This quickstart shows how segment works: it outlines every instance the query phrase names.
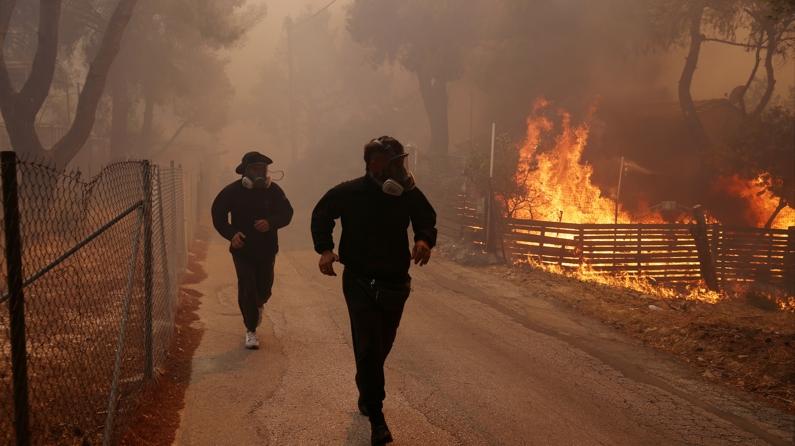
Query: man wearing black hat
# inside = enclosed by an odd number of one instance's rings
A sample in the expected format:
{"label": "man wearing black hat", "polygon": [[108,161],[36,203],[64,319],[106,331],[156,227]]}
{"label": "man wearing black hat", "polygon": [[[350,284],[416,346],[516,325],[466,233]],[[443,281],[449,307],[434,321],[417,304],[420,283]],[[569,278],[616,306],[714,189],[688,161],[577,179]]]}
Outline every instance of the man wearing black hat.
{"label": "man wearing black hat", "polygon": [[[405,303],[410,293],[411,278],[408,273],[411,261],[421,266],[428,263],[437,236],[435,211],[424,195],[416,186],[412,174],[407,170],[405,149],[396,139],[385,136],[371,141],[363,148],[367,172],[364,176],[338,185],[324,195],[313,211],[311,228],[315,250],[321,255],[319,266],[323,274],[334,276],[333,262],[339,261],[345,266],[342,282],[350,319],[356,368],[356,382],[359,393],[358,407],[362,414],[369,417],[372,431],[371,444],[385,444],[393,440],[383,415],[384,385],[384,363],[392,347]],[[334,252],[332,233],[337,218],[341,218],[342,230],[338,257]],[[409,251],[408,228],[410,222],[414,232],[414,247]]]}
{"label": "man wearing black hat", "polygon": [[275,257],[278,251],[278,229],[289,225],[293,215],[293,208],[280,187],[271,181],[267,168],[273,162],[270,158],[258,152],[247,152],[236,170],[243,178],[226,186],[215,199],[212,205],[212,213],[213,225],[220,235],[230,241],[230,248],[238,280],[238,302],[246,330],[245,347],[249,349],[260,348],[255,329],[261,324],[263,307],[270,297],[274,278]]}

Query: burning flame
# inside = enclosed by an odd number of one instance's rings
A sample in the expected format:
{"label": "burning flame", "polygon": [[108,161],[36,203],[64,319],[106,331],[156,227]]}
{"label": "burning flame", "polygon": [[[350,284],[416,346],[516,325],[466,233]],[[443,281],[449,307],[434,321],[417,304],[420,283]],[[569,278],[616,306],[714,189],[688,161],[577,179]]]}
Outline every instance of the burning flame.
{"label": "burning flame", "polygon": [[559,265],[540,262],[529,257],[526,261],[520,262],[533,268],[551,273],[563,275],[584,282],[593,283],[632,290],[641,294],[661,300],[678,300],[697,301],[715,305],[725,297],[721,293],[709,290],[702,284],[688,286],[684,289],[676,289],[671,287],[661,286],[652,279],[646,277],[628,274],[607,274],[593,269],[586,265],[582,265],[575,269],[565,268]]}
{"label": "burning flame", "polygon": [[[616,216],[616,200],[603,195],[600,189],[591,182],[593,167],[582,162],[582,154],[587,144],[590,128],[589,122],[594,112],[593,107],[582,124],[573,125],[570,113],[561,109],[554,109],[546,99],[537,99],[527,123],[527,136],[519,152],[519,163],[515,179],[518,185],[527,189],[528,197],[508,198],[508,207],[514,210],[514,217],[518,218],[575,223],[614,223]],[[633,220],[628,213],[618,210],[618,223],[626,223]],[[554,140],[553,147],[542,147],[542,141]]]}
{"label": "burning flame", "polygon": [[[659,213],[640,218],[617,208],[616,200],[605,195],[592,181],[593,167],[581,160],[588,140],[593,107],[581,124],[573,124],[571,114],[562,109],[553,107],[549,101],[540,98],[535,103],[527,122],[527,136],[519,150],[519,161],[514,180],[526,196],[505,198],[508,209],[512,210],[514,218],[579,223],[652,223],[663,222]],[[607,274],[595,270],[588,265],[579,265],[573,268],[544,262],[530,257],[524,261],[534,268],[565,275],[582,281],[625,288],[659,299],[681,299],[714,304],[725,298],[724,294],[708,290],[701,284],[682,289],[661,286],[651,278],[630,274]],[[778,200],[766,191],[760,180],[744,181],[737,177],[731,177],[720,186],[747,202],[755,215],[758,226],[763,226],[778,205]],[[781,228],[795,225],[795,210],[786,207],[775,220],[774,227]],[[782,309],[791,311],[795,306],[795,300],[777,300]],[[574,238],[573,234],[559,234],[558,238]]]}
{"label": "burning flame", "polygon": [[[748,205],[746,220],[758,227],[764,227],[770,217],[778,206],[779,199],[766,190],[761,176],[753,180],[746,180],[737,175],[727,176],[716,181],[715,187],[734,197],[742,198]],[[777,229],[786,229],[791,226],[795,226],[795,209],[789,206],[782,209],[770,227]]]}
{"label": "burning flame", "polygon": [[775,300],[778,306],[782,311],[792,312],[795,313],[795,297],[789,296],[779,297]]}

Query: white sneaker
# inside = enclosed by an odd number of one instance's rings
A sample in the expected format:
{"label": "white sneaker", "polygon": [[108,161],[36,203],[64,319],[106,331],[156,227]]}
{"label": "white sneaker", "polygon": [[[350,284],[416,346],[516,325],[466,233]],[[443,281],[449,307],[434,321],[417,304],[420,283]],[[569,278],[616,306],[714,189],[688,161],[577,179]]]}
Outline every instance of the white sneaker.
{"label": "white sneaker", "polygon": [[255,332],[246,332],[245,343],[245,348],[248,349],[258,349],[259,347],[259,342],[258,340]]}
{"label": "white sneaker", "polygon": [[257,327],[259,327],[261,325],[263,312],[264,307],[263,306],[259,306],[261,307],[258,307],[258,316]]}

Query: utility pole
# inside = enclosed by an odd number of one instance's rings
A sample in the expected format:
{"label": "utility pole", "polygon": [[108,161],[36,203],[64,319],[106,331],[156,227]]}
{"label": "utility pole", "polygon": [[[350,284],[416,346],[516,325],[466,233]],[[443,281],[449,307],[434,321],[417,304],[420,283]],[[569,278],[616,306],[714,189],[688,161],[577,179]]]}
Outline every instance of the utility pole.
{"label": "utility pole", "polygon": [[473,132],[473,87],[471,83],[469,89],[469,140],[470,150],[474,149]]}
{"label": "utility pole", "polygon": [[290,147],[291,153],[291,164],[295,164],[297,160],[297,149],[295,125],[295,102],[294,79],[293,44],[293,31],[294,23],[291,17],[288,16],[285,20],[285,26],[287,38],[288,77],[288,111]]}
{"label": "utility pole", "polygon": [[495,218],[493,206],[494,206],[493,182],[494,172],[494,156],[496,136],[496,123],[493,122],[491,128],[491,144],[489,168],[489,172],[488,187],[486,199],[486,237],[485,244],[487,252],[492,253],[496,251],[495,242]]}
{"label": "utility pole", "polygon": [[288,65],[288,115],[290,137],[291,161],[294,165],[298,158],[298,154],[295,118],[296,107],[295,102],[295,81],[294,76],[295,72],[294,59],[294,32],[299,26],[308,22],[335,4],[337,0],[331,0],[330,2],[312,14],[303,18],[302,20],[296,22],[289,16],[285,18],[284,26],[286,33],[286,37]]}

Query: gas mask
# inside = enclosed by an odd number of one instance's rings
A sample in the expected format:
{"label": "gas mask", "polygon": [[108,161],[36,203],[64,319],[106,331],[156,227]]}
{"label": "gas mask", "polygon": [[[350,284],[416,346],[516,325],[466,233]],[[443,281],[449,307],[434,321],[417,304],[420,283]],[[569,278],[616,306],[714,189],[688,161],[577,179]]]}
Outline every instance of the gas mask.
{"label": "gas mask", "polygon": [[372,178],[381,185],[381,188],[384,193],[391,196],[400,196],[405,192],[414,189],[416,186],[414,177],[407,167],[407,155],[404,154],[392,159],[382,173],[378,176],[371,174]]}
{"label": "gas mask", "polygon": [[249,189],[266,189],[270,187],[272,183],[272,179],[268,173],[268,168],[266,164],[262,163],[255,163],[246,167],[244,176],[241,181],[244,188]]}

